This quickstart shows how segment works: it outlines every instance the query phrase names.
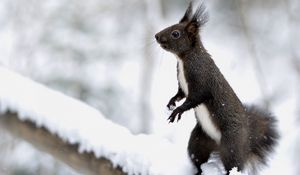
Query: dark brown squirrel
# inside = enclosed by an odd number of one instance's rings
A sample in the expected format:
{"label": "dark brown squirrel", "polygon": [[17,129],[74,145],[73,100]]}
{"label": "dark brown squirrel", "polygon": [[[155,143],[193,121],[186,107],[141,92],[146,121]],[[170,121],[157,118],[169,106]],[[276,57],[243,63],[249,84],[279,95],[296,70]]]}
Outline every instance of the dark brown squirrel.
{"label": "dark brown squirrel", "polygon": [[212,59],[210,55],[204,47],[200,37],[199,32],[208,20],[208,15],[202,2],[193,14],[193,3],[191,2],[180,22],[165,29],[156,34],[155,38],[162,48],[175,54],[178,60],[177,69],[177,76],[179,84],[178,91],[175,96],[171,98],[167,106],[170,109],[176,106],[176,102],[186,98],[182,105],[174,109],[168,120],[173,123],[175,119],[180,120],[182,114],[186,111],[193,108],[198,122],[192,132],[190,138],[188,145],[188,152],[191,159],[198,170],[198,174],[202,173],[200,166],[203,163],[207,162],[211,152],[218,151],[227,175],[232,168],[237,167],[239,171],[245,170],[245,165],[251,165],[252,172],[255,173],[257,168],[261,165],[266,164],[267,155],[271,153],[275,146],[279,137],[276,127],[276,119],[264,110],[254,106],[249,106],[243,105]]}

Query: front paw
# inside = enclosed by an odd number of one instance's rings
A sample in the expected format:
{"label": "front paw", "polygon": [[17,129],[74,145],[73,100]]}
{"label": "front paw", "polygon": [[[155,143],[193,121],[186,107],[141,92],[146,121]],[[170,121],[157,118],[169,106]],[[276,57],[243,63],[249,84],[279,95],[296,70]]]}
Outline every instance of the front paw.
{"label": "front paw", "polygon": [[176,108],[172,113],[168,119],[169,123],[173,123],[175,120],[178,115],[177,122],[181,119],[181,116],[183,112],[180,108]]}
{"label": "front paw", "polygon": [[175,98],[171,98],[168,104],[167,103],[167,108],[170,110],[174,110],[176,106],[176,102],[175,104],[176,100]]}

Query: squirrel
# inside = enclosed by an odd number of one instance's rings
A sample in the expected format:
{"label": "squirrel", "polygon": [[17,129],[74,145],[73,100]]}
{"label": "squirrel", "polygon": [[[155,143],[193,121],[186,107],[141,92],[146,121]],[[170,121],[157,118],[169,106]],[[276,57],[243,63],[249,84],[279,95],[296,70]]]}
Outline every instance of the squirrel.
{"label": "squirrel", "polygon": [[[164,50],[168,51],[176,55],[178,61],[177,65],[178,91],[175,96],[171,98],[167,106],[170,110],[175,108],[172,112],[168,119],[171,124],[175,119],[180,120],[184,112],[193,108],[195,112],[197,123],[191,133],[188,145],[188,153],[191,160],[198,170],[197,174],[201,175],[202,171],[200,165],[206,162],[212,152],[219,152],[221,160],[224,165],[227,175],[232,168],[237,167],[239,171],[245,171],[247,165],[251,165],[250,172],[255,173],[260,165],[266,164],[267,157],[274,149],[279,137],[276,127],[277,120],[269,113],[255,106],[248,106],[243,104],[239,99],[214,62],[211,56],[203,46],[199,32],[208,20],[208,14],[204,5],[201,1],[193,14],[193,1],[191,1],[182,19],[176,24],[166,28],[155,35],[156,40]],[[176,102],[186,98],[182,104],[176,108]]]}

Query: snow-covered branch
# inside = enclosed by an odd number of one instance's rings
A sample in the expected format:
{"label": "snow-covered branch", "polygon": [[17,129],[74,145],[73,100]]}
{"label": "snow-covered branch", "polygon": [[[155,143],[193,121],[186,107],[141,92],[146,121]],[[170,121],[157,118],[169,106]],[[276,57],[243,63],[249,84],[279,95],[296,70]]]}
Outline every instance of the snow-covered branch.
{"label": "snow-covered branch", "polygon": [[[108,120],[97,110],[81,102],[56,91],[50,89],[29,79],[12,72],[4,68],[0,67],[0,111],[2,115],[10,115],[0,120],[6,125],[11,124],[11,128],[20,129],[15,131],[28,140],[33,138],[40,132],[41,136],[49,132],[43,139],[47,144],[54,137],[64,142],[54,142],[48,144],[56,148],[57,153],[66,150],[62,143],[69,145],[73,150],[78,152],[75,157],[81,157],[87,154],[96,157],[89,160],[104,161],[103,158],[108,160],[112,163],[112,167],[119,167],[124,172],[128,174],[147,174],[180,175],[193,174],[194,170],[188,158],[186,150],[182,149],[176,145],[163,138],[152,135],[133,135],[125,128],[115,124]],[[39,135],[34,142],[41,142]],[[86,162],[86,166],[95,162]],[[103,163],[108,165],[109,171],[110,163]],[[22,129],[29,131],[23,133]],[[14,116],[8,113],[14,113]],[[44,143],[33,144],[39,145]],[[31,124],[25,121],[31,122]],[[25,122],[20,122],[18,120]]]}
{"label": "snow-covered branch", "polygon": [[8,131],[13,135],[22,139],[28,142],[40,150],[49,154],[68,165],[74,169],[78,172],[87,175],[97,175],[101,174],[110,175],[125,175],[119,168],[115,168],[110,161],[104,158],[97,158],[91,153],[78,153],[78,145],[72,145],[63,141],[55,135],[51,134],[44,128],[37,128],[32,122],[19,120],[17,115],[12,113],[5,113],[0,118],[0,126]]}

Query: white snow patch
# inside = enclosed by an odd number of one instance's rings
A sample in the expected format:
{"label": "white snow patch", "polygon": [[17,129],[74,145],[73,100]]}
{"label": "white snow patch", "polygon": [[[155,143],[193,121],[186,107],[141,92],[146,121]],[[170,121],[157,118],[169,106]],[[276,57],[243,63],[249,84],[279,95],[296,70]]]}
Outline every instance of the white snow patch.
{"label": "white snow patch", "polygon": [[230,171],[230,175],[242,175],[242,173],[238,171],[236,167],[234,168]]}
{"label": "white snow patch", "polygon": [[[202,172],[203,170],[202,175],[221,175],[226,174],[226,172],[222,162],[218,153],[217,152],[213,152],[210,156],[210,157],[207,163],[202,164],[201,166]],[[238,172],[236,167],[235,167],[230,171],[230,175],[248,175],[248,173],[246,172],[240,173],[242,172]]]}
{"label": "white snow patch", "polygon": [[201,168],[203,172],[203,175],[220,175],[225,174],[225,170],[223,165],[218,154],[216,153],[212,153],[209,160],[208,161],[208,162],[201,165]]}

